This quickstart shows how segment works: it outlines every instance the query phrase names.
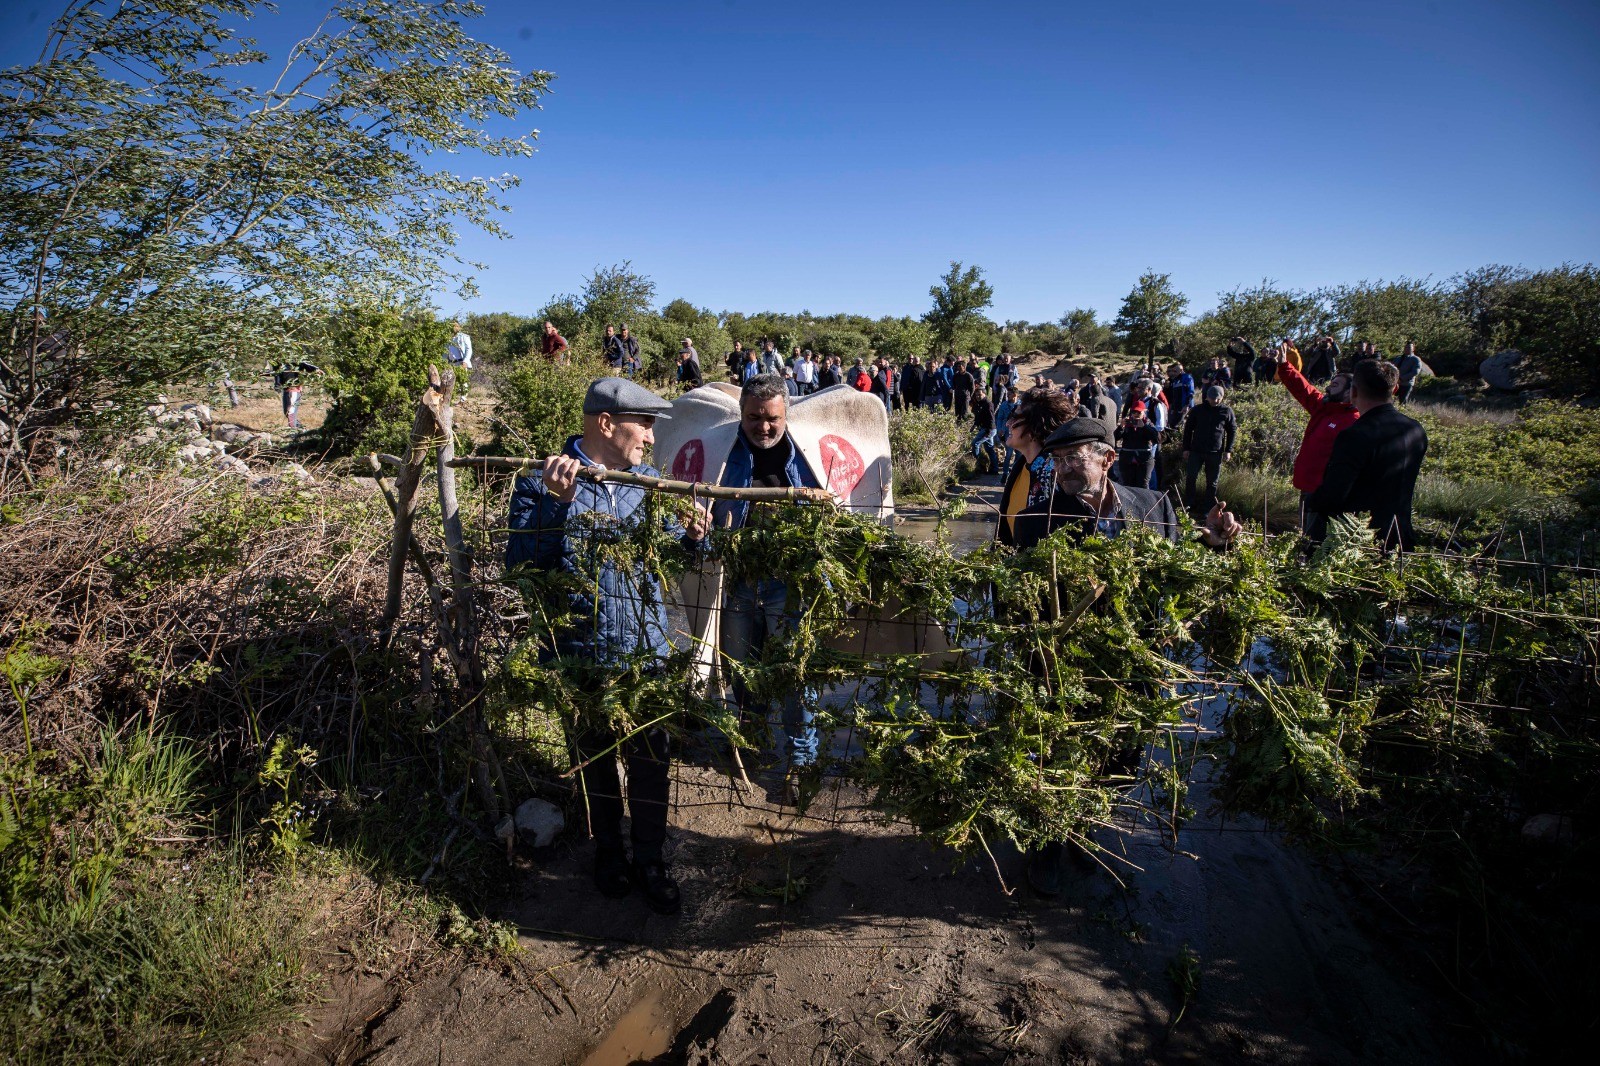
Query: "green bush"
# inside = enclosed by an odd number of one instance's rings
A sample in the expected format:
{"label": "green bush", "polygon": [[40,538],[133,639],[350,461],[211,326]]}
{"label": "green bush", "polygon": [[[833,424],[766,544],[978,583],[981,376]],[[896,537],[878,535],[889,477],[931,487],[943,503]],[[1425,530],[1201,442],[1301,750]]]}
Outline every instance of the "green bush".
{"label": "green bush", "polygon": [[[373,451],[398,453],[405,449],[418,399],[427,385],[429,365],[451,373],[445,354],[451,334],[450,324],[436,320],[431,314],[382,310],[351,310],[329,322],[321,349],[327,353],[322,364],[333,403],[321,430],[331,451],[337,454],[360,454]],[[455,370],[459,384],[465,384],[465,371]]]}
{"label": "green bush", "polygon": [[568,363],[559,364],[537,355],[517,359],[503,379],[496,428],[495,448],[502,454],[542,457],[559,451],[569,436],[583,431],[582,402],[589,385],[595,378],[608,374],[609,370],[595,353],[580,351],[574,345],[574,356]]}
{"label": "green bush", "polygon": [[1293,486],[1287,475],[1277,471],[1256,466],[1229,464],[1223,467],[1218,482],[1218,499],[1225,501],[1236,515],[1264,525],[1270,531],[1282,531],[1299,527],[1300,493]]}
{"label": "green bush", "polygon": [[893,458],[893,481],[895,497],[899,501],[933,501],[957,475],[961,458],[970,454],[971,432],[945,410],[916,407],[891,414],[889,428],[890,445]]}

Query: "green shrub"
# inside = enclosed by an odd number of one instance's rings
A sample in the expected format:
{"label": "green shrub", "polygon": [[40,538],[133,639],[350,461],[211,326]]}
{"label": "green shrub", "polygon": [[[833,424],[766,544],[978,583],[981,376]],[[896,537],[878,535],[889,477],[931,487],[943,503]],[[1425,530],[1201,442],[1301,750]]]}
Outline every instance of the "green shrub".
{"label": "green shrub", "polygon": [[1223,467],[1218,482],[1218,498],[1226,502],[1231,510],[1240,517],[1264,524],[1269,531],[1283,531],[1299,527],[1300,493],[1295,489],[1287,476],[1279,472],[1255,466],[1230,464]]}
{"label": "green shrub", "polygon": [[[327,374],[326,381],[333,402],[322,430],[330,449],[337,454],[361,454],[373,451],[399,453],[405,449],[418,398],[427,386],[429,365],[450,372],[445,353],[451,335],[450,324],[438,321],[429,313],[404,313],[387,310],[353,310],[342,314],[329,325],[323,348],[328,354],[321,365]],[[465,371],[457,371],[459,383],[465,384]]]}
{"label": "green shrub", "polygon": [[893,463],[893,478],[895,498],[901,501],[923,500],[932,501],[956,477],[961,458],[970,454],[970,431],[945,410],[917,407],[891,414],[889,432]]}
{"label": "green shrub", "polygon": [[582,402],[590,382],[610,372],[597,355],[580,351],[574,346],[574,356],[568,363],[560,364],[536,355],[517,359],[502,381],[495,447],[501,454],[540,457],[558,452],[570,435],[582,433]]}

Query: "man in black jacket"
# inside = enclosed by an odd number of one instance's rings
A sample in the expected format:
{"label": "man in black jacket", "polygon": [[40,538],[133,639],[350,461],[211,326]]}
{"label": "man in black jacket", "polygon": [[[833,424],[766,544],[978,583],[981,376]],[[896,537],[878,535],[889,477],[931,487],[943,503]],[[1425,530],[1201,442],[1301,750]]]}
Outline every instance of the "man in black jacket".
{"label": "man in black jacket", "polygon": [[1256,351],[1251,343],[1241,335],[1237,335],[1229,342],[1227,350],[1234,362],[1232,374],[1232,383],[1237,386],[1252,384],[1254,380],[1254,366],[1257,356]]}
{"label": "man in black jacket", "polygon": [[1191,412],[1183,428],[1183,454],[1186,464],[1186,480],[1185,497],[1191,509],[1205,509],[1207,505],[1200,502],[1195,496],[1198,473],[1204,468],[1206,479],[1206,501],[1214,500],[1221,464],[1231,457],[1237,430],[1236,418],[1232,408],[1223,404],[1224,389],[1216,384],[1205,387],[1202,405]]}
{"label": "man in black jacket", "polygon": [[1427,448],[1427,434],[1420,423],[1399,411],[1392,403],[1398,386],[1398,370],[1388,361],[1368,358],[1356,364],[1353,372],[1351,403],[1362,416],[1337,436],[1321,483],[1306,503],[1309,510],[1330,516],[1361,511],[1370,513],[1370,525],[1386,548],[1412,549],[1415,542],[1412,513],[1415,485]]}

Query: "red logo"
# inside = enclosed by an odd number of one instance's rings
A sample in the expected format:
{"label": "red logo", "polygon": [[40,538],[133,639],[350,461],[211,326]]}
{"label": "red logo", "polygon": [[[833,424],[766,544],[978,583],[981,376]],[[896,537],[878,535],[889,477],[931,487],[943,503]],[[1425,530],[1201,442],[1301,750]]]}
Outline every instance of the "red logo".
{"label": "red logo", "polygon": [[848,499],[866,472],[866,464],[854,446],[844,439],[836,435],[829,434],[820,438],[819,447],[822,462],[824,486],[843,499]]}
{"label": "red logo", "polygon": [[705,467],[704,445],[701,439],[696,438],[689,441],[680,448],[672,463],[671,470],[671,478],[678,480],[692,482],[699,482],[703,480]]}

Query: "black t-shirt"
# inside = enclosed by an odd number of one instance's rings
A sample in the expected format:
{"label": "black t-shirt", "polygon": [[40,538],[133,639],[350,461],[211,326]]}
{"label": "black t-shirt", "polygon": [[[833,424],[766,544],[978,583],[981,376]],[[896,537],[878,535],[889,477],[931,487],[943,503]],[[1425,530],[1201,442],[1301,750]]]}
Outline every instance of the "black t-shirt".
{"label": "black t-shirt", "polygon": [[790,487],[790,482],[786,469],[788,451],[785,440],[769,448],[761,448],[749,444],[753,462],[751,485],[755,487]]}

